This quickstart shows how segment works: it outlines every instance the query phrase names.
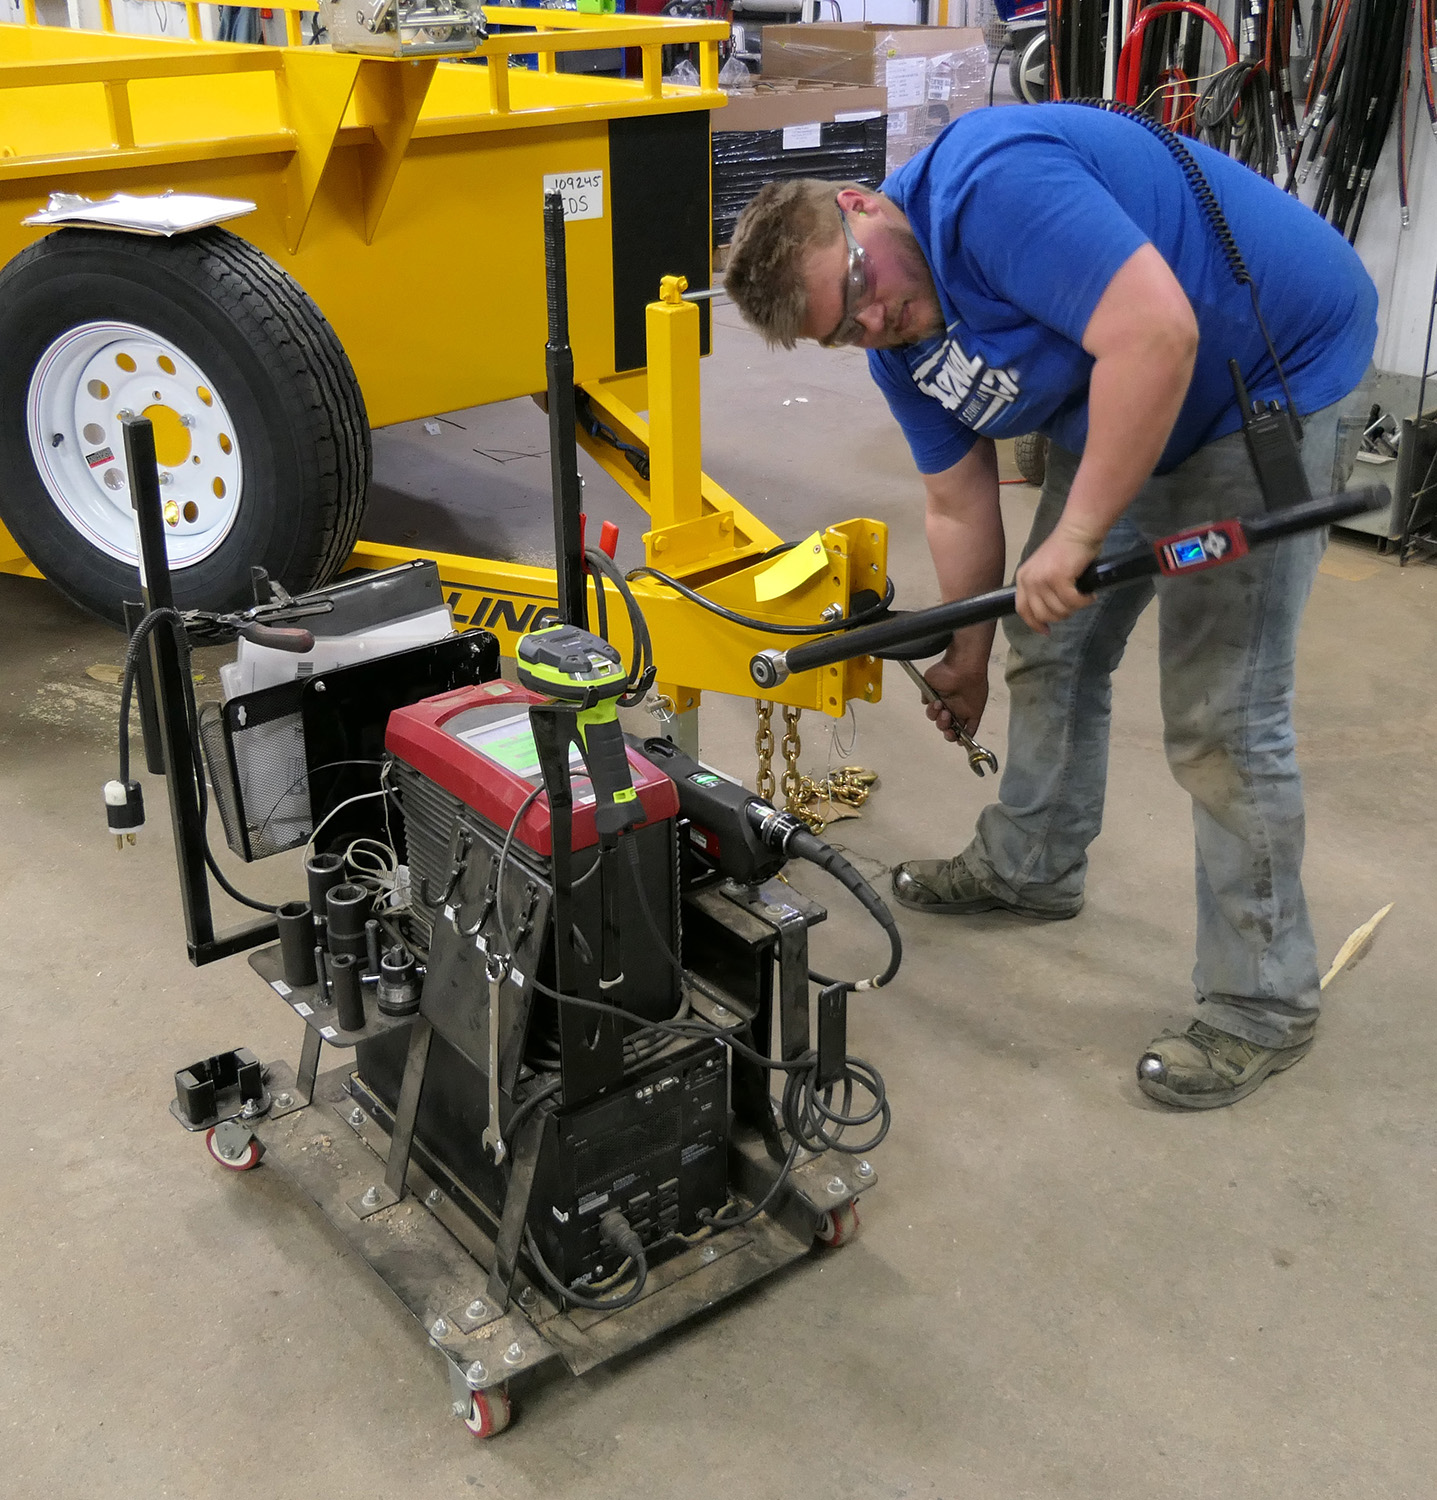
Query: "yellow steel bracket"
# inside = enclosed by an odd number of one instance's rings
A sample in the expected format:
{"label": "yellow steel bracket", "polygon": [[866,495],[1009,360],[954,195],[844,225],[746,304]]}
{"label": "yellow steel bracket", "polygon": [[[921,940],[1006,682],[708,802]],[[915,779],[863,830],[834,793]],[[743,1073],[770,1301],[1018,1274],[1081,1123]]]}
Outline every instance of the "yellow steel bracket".
{"label": "yellow steel bracket", "polygon": [[[808,623],[851,612],[855,594],[881,598],[886,584],[886,525],[870,520],[851,520],[824,530],[818,551],[776,586],[772,552],[783,540],[702,472],[699,394],[699,308],[683,299],[684,278],[665,277],[657,301],[647,307],[647,370],[584,383],[580,388],[591,409],[619,440],[648,458],[648,478],[643,480],[624,453],[580,427],[579,440],[589,454],[649,513],[651,527],[644,535],[646,569],[632,583],[651,635],[659,677],[656,687],[681,712],[698,705],[704,689],[842,714],[849,700],[875,701],[882,695],[881,663],[868,657],[796,675],[771,693],[760,693],[748,673],[753,653],[779,640],[790,647],[806,637],[767,635],[707,611],[652,574],[660,572],[733,613],[778,624]],[[443,555],[437,559],[456,623],[492,630],[509,656],[519,635],[543,621],[557,597],[552,571]],[[383,567],[413,554],[361,542],[351,562]],[[615,645],[629,652],[626,614],[611,594],[607,613]]]}

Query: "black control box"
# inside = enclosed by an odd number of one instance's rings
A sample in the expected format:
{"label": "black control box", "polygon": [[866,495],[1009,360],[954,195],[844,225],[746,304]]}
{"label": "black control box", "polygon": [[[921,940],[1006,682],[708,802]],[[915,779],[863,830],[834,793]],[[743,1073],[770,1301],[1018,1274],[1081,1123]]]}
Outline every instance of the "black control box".
{"label": "black control box", "polygon": [[717,1214],[727,1198],[727,1055],[720,1044],[708,1040],[667,1053],[663,1059],[630,1075],[619,1090],[550,1117],[536,1175],[529,1226],[548,1265],[565,1284],[598,1284],[613,1276],[621,1263],[615,1252],[599,1240],[599,1219],[608,1210],[621,1211],[649,1251],[652,1265],[685,1248],[680,1237],[703,1229],[700,1211]]}

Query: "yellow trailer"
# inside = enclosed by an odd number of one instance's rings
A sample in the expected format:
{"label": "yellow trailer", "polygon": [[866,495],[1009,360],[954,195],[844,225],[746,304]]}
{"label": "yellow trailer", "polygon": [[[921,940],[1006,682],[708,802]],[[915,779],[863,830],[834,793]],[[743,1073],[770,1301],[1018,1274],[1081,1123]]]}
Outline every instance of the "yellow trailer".
{"label": "yellow trailer", "polygon": [[[372,427],[542,391],[546,329],[542,197],[546,186],[566,191],[571,336],[577,385],[604,429],[647,460],[583,433],[585,448],[651,513],[645,560],[732,610],[789,625],[848,613],[852,596],[884,586],[886,535],[877,522],[836,525],[781,597],[761,603],[754,584],[780,538],[701,472],[697,361],[707,342],[707,311],[679,294],[710,284],[709,111],[724,102],[716,80],[725,24],[490,5],[487,36],[459,59],[425,54],[454,44],[452,30],[415,30],[419,47],[388,56],[302,44],[302,9],[281,4],[289,46],[204,41],[203,6],[186,2],[183,38],[116,34],[109,0],[99,0],[102,31],[36,25],[35,0],[26,0],[28,24],[0,26],[0,570],[46,576],[83,606],[111,618],[134,588],[135,546],[117,425],[124,411],[143,411],[155,424],[177,598],[182,606],[246,603],[252,564],[298,591],[349,565],[382,565],[409,555],[361,540]],[[682,711],[706,688],[754,696],[745,664],[761,639],[648,578],[637,583],[664,686]],[[505,646],[554,594],[553,572],[499,561],[441,556],[456,617],[493,627]],[[119,194],[146,199],[165,193],[214,196],[254,207],[220,225],[169,235],[24,223],[50,206],[61,218]],[[879,695],[879,665],[861,661],[792,678],[774,698],[839,714],[849,698]],[[641,75],[622,79],[565,70],[562,59],[590,49],[634,49]],[[697,58],[698,87],[664,83],[664,50],[682,44]],[[382,15],[387,0],[363,0],[356,19]]]}

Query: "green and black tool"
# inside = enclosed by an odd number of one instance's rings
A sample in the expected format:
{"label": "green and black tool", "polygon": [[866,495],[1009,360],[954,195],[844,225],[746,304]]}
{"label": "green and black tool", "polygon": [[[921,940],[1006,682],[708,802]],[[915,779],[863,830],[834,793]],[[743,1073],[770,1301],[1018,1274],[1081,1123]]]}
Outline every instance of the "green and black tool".
{"label": "green and black tool", "polygon": [[576,708],[577,740],[596,795],[596,826],[603,843],[645,819],[636,793],[617,715],[617,700],[629,687],[627,670],[618,651],[601,637],[573,624],[555,624],[523,635],[516,645],[517,678],[523,686]]}

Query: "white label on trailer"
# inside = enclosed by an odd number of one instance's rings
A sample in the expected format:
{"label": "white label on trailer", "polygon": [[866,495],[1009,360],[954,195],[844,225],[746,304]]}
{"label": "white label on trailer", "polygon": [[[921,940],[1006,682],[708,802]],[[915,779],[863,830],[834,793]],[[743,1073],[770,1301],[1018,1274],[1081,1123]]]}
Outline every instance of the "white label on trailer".
{"label": "white label on trailer", "polygon": [[509,978],[516,988],[522,990],[525,982],[525,977],[522,972],[515,968],[511,968],[509,974]]}
{"label": "white label on trailer", "polygon": [[782,131],[782,149],[786,151],[794,149],[813,149],[821,146],[821,123],[814,122],[784,127]]}
{"label": "white label on trailer", "polygon": [[320,1035],[329,1040],[333,1040],[337,1035],[337,1030],[333,1027],[320,1028]]}
{"label": "white label on trailer", "polygon": [[291,992],[290,988],[283,980],[275,980],[271,982],[271,987],[282,997],[287,997]]}
{"label": "white label on trailer", "polygon": [[303,1002],[298,1002],[294,1007],[295,1011],[302,1016],[307,1017],[313,1013],[312,1007]]}
{"label": "white label on trailer", "polygon": [[557,174],[546,173],[543,177],[543,190],[545,195],[556,190],[564,195],[565,221],[596,219],[603,218],[603,171],[593,171]]}
{"label": "white label on trailer", "polygon": [[888,92],[888,102],[890,110],[920,106],[925,102],[927,67],[927,59],[922,57],[909,58],[889,58],[886,65],[885,82]]}
{"label": "white label on trailer", "polygon": [[475,937],[475,947],[479,952],[487,954],[488,950],[487,943],[482,933]]}

